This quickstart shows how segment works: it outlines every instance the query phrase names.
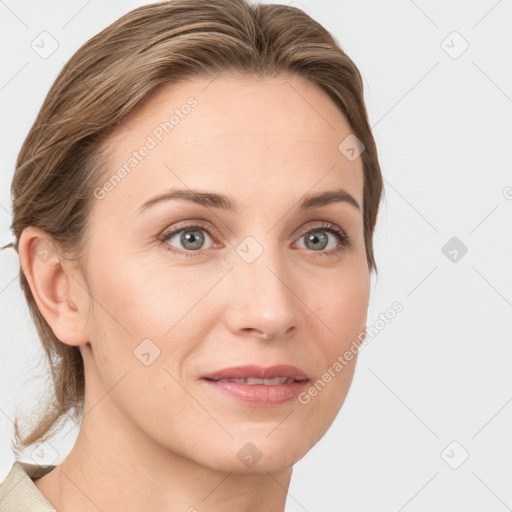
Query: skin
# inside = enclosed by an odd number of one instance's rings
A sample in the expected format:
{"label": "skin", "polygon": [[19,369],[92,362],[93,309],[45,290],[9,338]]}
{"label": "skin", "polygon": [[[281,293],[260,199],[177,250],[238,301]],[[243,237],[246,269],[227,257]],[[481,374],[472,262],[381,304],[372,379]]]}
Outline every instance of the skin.
{"label": "skin", "polygon": [[[245,364],[268,366],[285,363],[297,366],[315,383],[365,328],[371,286],[363,235],[363,170],[361,158],[350,162],[337,148],[352,129],[333,101],[315,85],[298,76],[267,78],[222,76],[214,80],[199,78],[161,88],[144,103],[110,137],[106,146],[109,155],[104,182],[145,142],[147,135],[192,95],[199,103],[127,176],[100,200],[95,198],[87,232],[87,284],[79,269],[57,252],[46,262],[33,255],[46,236],[33,226],[24,230],[20,242],[20,258],[38,306],[60,341],[80,347],[86,371],[85,413],[74,447],[61,464],[34,483],[59,512],[173,510],[209,512],[229,509],[283,511],[294,465],[323,437],[341,408],[352,381],[356,357],[306,405],[296,399],[274,407],[252,407],[210,389],[199,377],[208,372]],[[164,201],[140,214],[136,211],[145,201],[173,187],[198,189],[229,195],[241,208],[239,213],[204,207],[185,200]],[[156,239],[166,228],[200,218],[207,226],[202,254],[189,257],[165,250],[187,251],[178,235],[161,242]],[[301,195],[343,188],[361,205],[360,211],[347,203],[335,203],[303,213],[295,211]],[[340,227],[350,239],[350,246],[332,254],[339,241],[331,232],[327,249],[307,248],[305,233],[321,231],[323,221]],[[264,252],[250,265],[235,250],[248,235],[256,239]],[[133,353],[143,339],[151,339],[161,353],[149,366],[144,365]],[[249,441],[263,454],[251,469],[243,465],[236,453]]]}

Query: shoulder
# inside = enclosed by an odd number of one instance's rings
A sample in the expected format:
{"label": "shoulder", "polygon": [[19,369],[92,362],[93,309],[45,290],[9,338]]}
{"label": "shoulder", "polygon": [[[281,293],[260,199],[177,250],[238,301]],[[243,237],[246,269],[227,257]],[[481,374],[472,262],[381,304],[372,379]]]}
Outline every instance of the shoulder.
{"label": "shoulder", "polygon": [[55,508],[53,507],[35,485],[32,479],[38,478],[51,471],[55,466],[51,465],[47,467],[16,461],[13,464],[9,473],[5,479],[0,485],[0,512],[56,512]]}

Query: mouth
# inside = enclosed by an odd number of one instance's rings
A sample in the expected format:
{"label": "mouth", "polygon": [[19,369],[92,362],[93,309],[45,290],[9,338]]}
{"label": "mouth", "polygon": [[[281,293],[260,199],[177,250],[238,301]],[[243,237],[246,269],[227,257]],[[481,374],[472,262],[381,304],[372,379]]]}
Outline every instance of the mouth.
{"label": "mouth", "polygon": [[202,380],[208,383],[209,387],[226,396],[253,406],[268,407],[282,404],[291,400],[299,394],[310,380],[304,372],[293,366],[287,365],[279,365],[271,367],[245,366],[241,367],[229,368],[201,377]]}
{"label": "mouth", "polygon": [[308,380],[306,373],[296,367],[291,365],[282,364],[269,367],[264,367],[253,365],[249,365],[227,368],[202,376],[205,379],[218,381],[222,380],[236,382],[242,382],[248,384],[254,384],[277,385],[287,383],[284,379],[288,379],[288,383],[295,381],[301,381]]}
{"label": "mouth", "polygon": [[246,384],[251,385],[263,385],[272,386],[286,384],[290,384],[294,382],[301,382],[308,379],[303,379],[297,380],[293,378],[283,376],[281,377],[280,376],[273,378],[263,378],[265,379],[254,377],[240,378],[236,378],[210,379],[205,379],[220,383],[223,382],[233,382]]}

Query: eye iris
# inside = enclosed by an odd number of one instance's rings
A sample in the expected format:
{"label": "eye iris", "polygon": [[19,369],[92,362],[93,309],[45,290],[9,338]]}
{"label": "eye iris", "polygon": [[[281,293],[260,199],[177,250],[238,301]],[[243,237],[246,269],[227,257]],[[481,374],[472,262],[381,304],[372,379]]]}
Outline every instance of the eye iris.
{"label": "eye iris", "polygon": [[[318,249],[319,247],[320,246],[316,243],[321,240],[320,247],[321,245],[320,250],[324,249],[326,246],[328,242],[328,238],[325,233],[320,231],[315,231],[317,232],[311,232],[311,233],[307,235],[305,243],[308,248],[313,249]],[[311,246],[309,245],[310,241],[311,242],[315,243]],[[320,235],[317,234],[320,233]]]}
{"label": "eye iris", "polygon": [[[180,238],[181,242],[186,249],[191,249],[191,250],[200,248],[204,242],[204,236],[200,230],[189,230],[183,232]],[[186,243],[191,243],[193,246],[187,246]]]}

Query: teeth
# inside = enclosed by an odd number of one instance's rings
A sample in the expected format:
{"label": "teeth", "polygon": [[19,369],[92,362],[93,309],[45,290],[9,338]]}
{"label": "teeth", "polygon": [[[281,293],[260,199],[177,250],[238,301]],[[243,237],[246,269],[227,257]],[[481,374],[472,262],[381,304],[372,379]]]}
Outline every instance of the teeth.
{"label": "teeth", "polygon": [[220,379],[216,382],[229,382],[242,383],[252,385],[258,384],[269,385],[276,385],[295,382],[293,378],[283,377],[276,377],[271,379],[267,378],[263,379],[259,378],[253,378],[236,378]]}

